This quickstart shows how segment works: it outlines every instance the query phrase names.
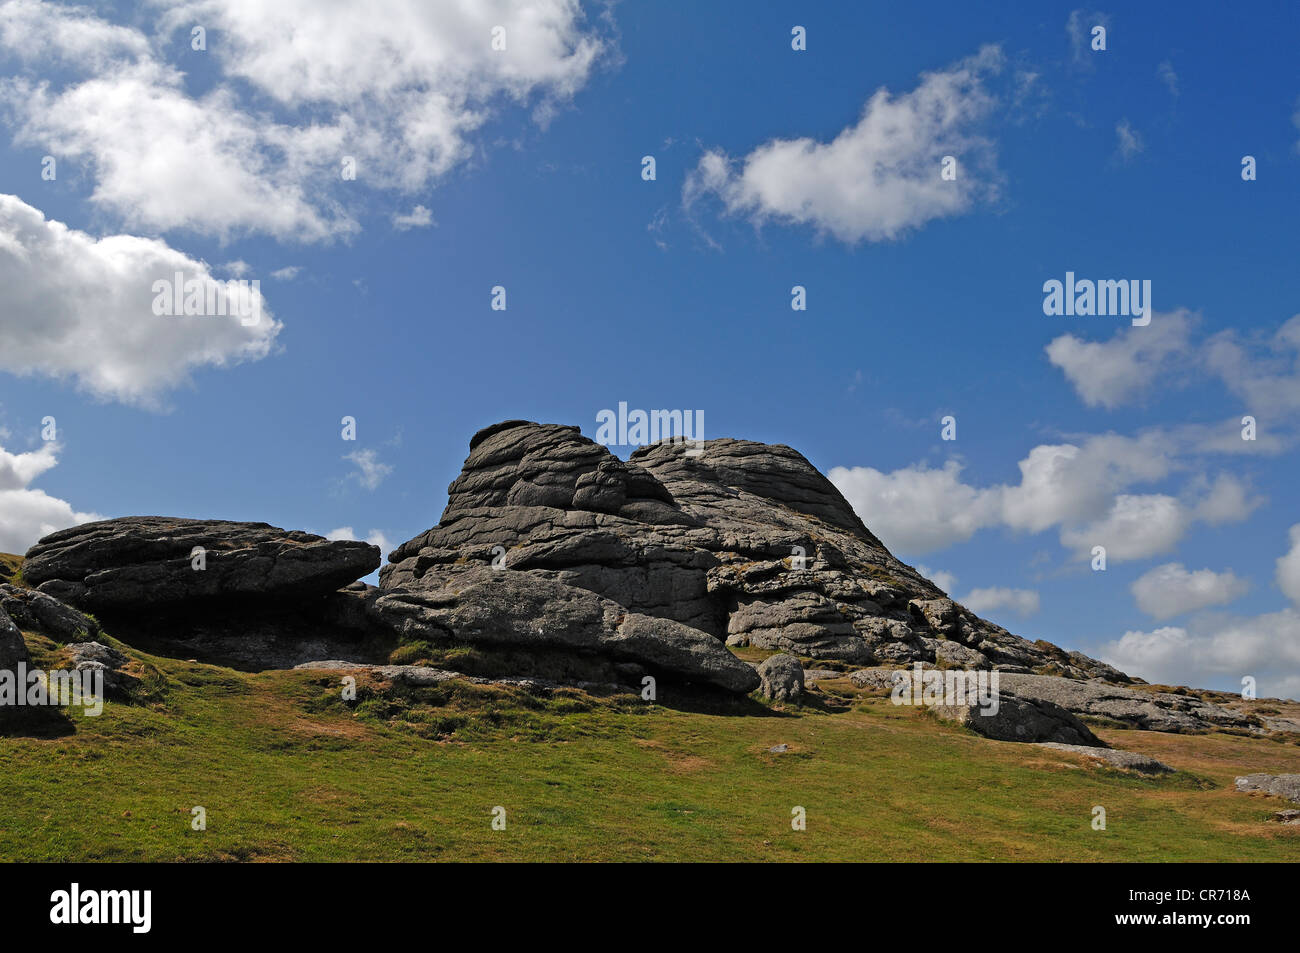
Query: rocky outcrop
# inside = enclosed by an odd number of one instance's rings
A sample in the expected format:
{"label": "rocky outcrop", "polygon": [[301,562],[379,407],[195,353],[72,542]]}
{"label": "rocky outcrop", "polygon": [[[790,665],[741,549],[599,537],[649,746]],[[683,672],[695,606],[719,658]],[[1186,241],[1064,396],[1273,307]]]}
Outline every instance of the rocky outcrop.
{"label": "rocky outcrop", "polygon": [[30,655],[22,634],[18,627],[10,618],[4,609],[0,607],[0,680],[6,683],[0,691],[0,727],[7,728],[30,717],[31,710],[14,704],[20,692],[25,691],[25,687],[19,680],[19,665],[30,665]]}
{"label": "rocky outcrop", "polygon": [[805,687],[803,666],[797,657],[782,653],[770,657],[758,666],[757,671],[761,681],[760,692],[764,697],[777,702],[798,702],[802,697]]}
{"label": "rocky outcrop", "polygon": [[462,681],[480,685],[492,685],[524,689],[533,692],[548,693],[567,688],[577,688],[595,692],[615,692],[626,687],[615,683],[603,683],[582,681],[564,682],[526,677],[485,677],[431,666],[411,665],[383,665],[356,663],[344,660],[317,660],[293,666],[300,671],[365,672],[384,680],[412,688],[427,688],[451,681]]}
{"label": "rocky outcrop", "polygon": [[1135,689],[1095,680],[1087,681],[1008,673],[999,675],[1000,689],[1023,698],[1049,702],[1076,714],[1109,721],[1128,727],[1167,732],[1198,732],[1226,728],[1249,730],[1259,727],[1251,716],[1225,707],[1208,703],[1195,696]]}
{"label": "rocky outcrop", "polygon": [[20,629],[45,635],[57,641],[66,642],[95,637],[101,632],[98,622],[44,593],[0,583],[0,608]]}
{"label": "rocky outcrop", "polygon": [[717,638],[672,620],[637,613],[587,590],[508,569],[479,568],[450,575],[442,588],[385,591],[373,604],[372,616],[408,640],[451,640],[482,644],[596,653],[638,663],[650,669],[744,694],[758,687],[759,677],[752,668],[731,654]]}
{"label": "rocky outcrop", "polygon": [[[1192,733],[1226,729],[1255,732],[1271,729],[1249,714],[1205,701],[1198,696],[1115,685],[1099,679],[1086,680],[998,671],[998,694],[1003,697],[1014,697],[1040,705],[1051,705],[1073,714],[1130,728],[1177,733]],[[850,672],[849,679],[858,688],[876,690],[892,688],[896,677],[908,678],[909,670],[874,667]]]}
{"label": "rocky outcrop", "polygon": [[1100,762],[1109,766],[1145,774],[1153,774],[1174,773],[1173,768],[1151,757],[1138,753],[1108,748],[1050,742],[1039,743],[1040,747],[1069,752],[1086,756],[1090,760]]}
{"label": "rocky outcrop", "polygon": [[362,541],[332,541],[300,531],[287,531],[267,524],[157,517],[127,517],[79,525],[47,536],[28,551],[23,568],[25,582],[56,598],[93,612],[133,611],[221,602],[224,606],[251,602],[280,605],[317,599],[377,569],[381,559],[377,548]]}
{"label": "rocky outcrop", "polygon": [[3,608],[0,608],[0,671],[15,671],[19,663],[30,663],[30,656],[21,632],[17,625],[13,622]]}
{"label": "rocky outcrop", "polygon": [[1257,773],[1235,778],[1235,787],[1237,791],[1249,793],[1260,793],[1279,797],[1300,804],[1300,774],[1271,775],[1263,773]]}
{"label": "rocky outcrop", "polygon": [[[1123,674],[1083,655],[1025,640],[975,616],[889,552],[863,524],[833,484],[792,448],[731,439],[704,441],[701,448],[667,441],[637,450],[625,463],[572,427],[507,421],[476,433],[461,475],[449,486],[447,506],[438,525],[395,549],[380,576],[380,589],[392,594],[455,589],[462,574],[494,566],[603,597],[633,614],[675,622],[718,640],[804,656],[867,665],[918,661],[1127,680]],[[376,617],[390,615],[409,599],[382,596],[373,604]],[[395,623],[413,638],[419,624]]]}
{"label": "rocky outcrop", "polygon": [[976,703],[962,704],[939,704],[928,706],[940,719],[954,722],[993,740],[1027,743],[1051,742],[1070,745],[1089,746],[1101,746],[1102,742],[1074,715],[1062,708],[1049,702],[1019,698],[1008,694],[1000,694],[996,704],[983,707]]}
{"label": "rocky outcrop", "polygon": [[115,649],[98,642],[73,643],[64,648],[72,670],[80,672],[102,672],[105,694],[109,697],[121,700],[127,698],[140,681],[137,677],[124,670],[129,661],[126,655]]}

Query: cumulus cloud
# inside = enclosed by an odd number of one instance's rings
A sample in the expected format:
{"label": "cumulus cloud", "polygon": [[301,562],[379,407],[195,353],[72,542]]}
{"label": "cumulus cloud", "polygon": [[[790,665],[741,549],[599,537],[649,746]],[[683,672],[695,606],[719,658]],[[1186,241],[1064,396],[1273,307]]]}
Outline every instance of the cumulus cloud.
{"label": "cumulus cloud", "polygon": [[1077,527],[1068,527],[1061,532],[1061,542],[1082,557],[1088,555],[1095,546],[1104,546],[1108,560],[1117,562],[1144,558],[1171,551],[1189,528],[1191,516],[1177,499],[1163,494],[1123,494],[1116,497],[1110,509],[1102,519]]}
{"label": "cumulus cloud", "polygon": [[357,467],[357,471],[350,476],[355,479],[365,488],[372,491],[376,489],[389,474],[393,471],[393,467],[380,461],[375,450],[371,449],[353,451],[342,458],[351,462]]}
{"label": "cumulus cloud", "polygon": [[1005,610],[1023,618],[1038,613],[1040,606],[1040,597],[1036,591],[1024,589],[1000,587],[976,588],[959,601],[974,612],[982,615],[999,610]]}
{"label": "cumulus cloud", "polygon": [[[385,556],[393,548],[391,543],[383,532],[377,529],[372,529],[364,541],[378,547]],[[339,540],[354,541],[358,539],[352,526],[344,526],[330,531],[324,534],[325,538],[331,540]]]}
{"label": "cumulus cloud", "polygon": [[[1217,680],[1238,688],[1246,675],[1255,679],[1260,694],[1300,698],[1300,612],[1290,607],[1274,612],[1252,616],[1206,613],[1195,617],[1184,626],[1168,626],[1149,631],[1130,631],[1102,647],[1101,658],[1125,671],[1154,682],[1206,686]],[[1192,608],[1224,603],[1246,592],[1246,584],[1231,573],[1189,572],[1179,563],[1153,569],[1134,584],[1133,590],[1141,608],[1160,619]],[[1295,603],[1300,606],[1300,523],[1289,529],[1289,551],[1276,561],[1276,576],[1280,589]]]}
{"label": "cumulus cloud", "polygon": [[1131,437],[1109,434],[1088,437],[1079,443],[1037,445],[1019,463],[1020,483],[977,487],[961,480],[962,464],[951,459],[940,469],[918,464],[885,473],[870,467],[833,467],[828,476],[867,524],[891,547],[901,552],[920,555],[970,539],[978,530],[998,527],[1032,533],[1058,528],[1061,542],[1078,559],[1086,559],[1095,545],[1106,546],[1108,560],[1120,561],[1144,558],[1170,550],[1197,521],[1216,525],[1245,518],[1260,502],[1241,482],[1230,476],[1190,481],[1183,495],[1125,492],[1134,486],[1163,480],[1185,467],[1183,440],[1160,430]]}
{"label": "cumulus cloud", "polygon": [[1168,563],[1151,569],[1136,580],[1130,587],[1139,609],[1156,619],[1164,619],[1212,606],[1226,604],[1244,595],[1249,588],[1249,584],[1235,575],[1231,570],[1219,574],[1208,568],[1189,572],[1182,563]]}
{"label": "cumulus cloud", "polygon": [[395,214],[392,218],[393,226],[400,231],[404,231],[414,228],[428,227],[434,224],[432,213],[428,208],[422,205],[417,205],[408,212]]}
{"label": "cumulus cloud", "polygon": [[1191,353],[1190,335],[1195,320],[1185,309],[1173,313],[1155,313],[1149,325],[1136,327],[1129,325],[1108,340],[1099,342],[1086,341],[1068,332],[1050,341],[1045,350],[1050,363],[1061,370],[1086,405],[1113,409],[1128,403],[1151,388],[1155,381],[1187,359]]}
{"label": "cumulus cloud", "polygon": [[[358,222],[345,206],[352,184],[341,176],[345,156],[355,160],[355,184],[410,192],[426,189],[474,154],[474,134],[503,102],[532,107],[542,122],[583,86],[608,44],[586,27],[578,0],[486,0],[482,2],[377,0],[367,5],[322,4],[311,0],[283,0],[271,5],[218,0],[175,3],[163,12],[154,32],[111,23],[87,9],[12,0],[0,6],[0,49],[29,63],[29,73],[0,82],[0,100],[16,125],[15,141],[87,163],[94,176],[93,202],[114,212],[132,227],[160,230],[187,229],[223,237],[256,232],[299,241],[320,241],[357,231]],[[195,22],[221,38],[206,53],[218,70],[212,86],[200,95],[167,56],[175,31],[187,35]],[[493,49],[493,27],[504,27],[505,49]]]}
{"label": "cumulus cloud", "polygon": [[943,570],[931,569],[918,563],[914,568],[923,576],[928,579],[945,592],[951,594],[956,585],[957,579],[955,575]]}
{"label": "cumulus cloud", "polygon": [[899,552],[920,554],[940,549],[969,539],[976,531],[997,522],[997,502],[989,493],[963,483],[960,478],[961,464],[950,460],[939,470],[916,465],[885,473],[869,467],[834,467],[827,475],[877,536]]}
{"label": "cumulus cloud", "polygon": [[1129,631],[1102,647],[1100,658],[1126,672],[1156,683],[1206,687],[1217,681],[1239,690],[1244,676],[1254,677],[1260,696],[1300,697],[1300,614],[1290,608],[1260,616],[1208,618],[1187,627],[1163,627],[1150,631]]}
{"label": "cumulus cloud", "polygon": [[[1001,71],[1004,58],[1000,48],[991,45],[946,70],[923,74],[915,90],[895,96],[882,88],[868,100],[858,121],[827,143],[805,138],[771,140],[737,160],[718,150],[709,150],[686,179],[682,200],[688,206],[707,195],[717,196],[728,214],[746,216],[756,223],[772,220],[785,224],[811,225],[847,243],[890,240],[933,219],[965,213],[979,197],[993,195],[995,184],[995,146],[973,130],[995,109],[996,101],[985,80]],[[941,180],[941,161],[948,154],[960,162],[955,181]]]}
{"label": "cumulus cloud", "polygon": [[1257,333],[1246,336],[1234,330],[1221,331],[1206,342],[1203,349],[1204,366],[1223,381],[1230,391],[1246,401],[1253,412],[1260,415],[1272,413],[1294,413],[1300,410],[1300,313],[1286,321],[1271,335],[1262,336]]}
{"label": "cumulus cloud", "polygon": [[1147,327],[1125,326],[1105,341],[1090,342],[1068,333],[1053,339],[1045,349],[1050,362],[1061,370],[1085,404],[1113,409],[1131,402],[1152,387],[1200,376],[1219,380],[1254,416],[1274,418],[1300,414],[1300,314],[1293,316],[1271,332],[1225,330],[1199,341],[1193,339],[1200,319],[1184,309],[1168,313],[1156,313]]}
{"label": "cumulus cloud", "polygon": [[44,217],[43,213],[11,195],[0,195],[0,285],[6,289],[6,303],[0,310],[0,369],[22,375],[38,374],[72,381],[98,398],[149,407],[158,407],[164,393],[187,382],[193,369],[206,366],[223,367],[269,354],[280,328],[260,296],[247,302],[260,306],[260,319],[247,327],[239,315],[169,316],[154,314],[155,280],[172,282],[179,271],[186,281],[215,279],[207,266],[157,240],[121,235],[96,238]]}
{"label": "cumulus cloud", "polygon": [[1295,605],[1300,606],[1300,523],[1291,527],[1289,532],[1290,546],[1289,551],[1276,561],[1276,580],[1280,589]]}
{"label": "cumulus cloud", "polygon": [[71,504],[30,486],[33,481],[56,465],[59,447],[51,441],[34,451],[15,453],[0,447],[0,552],[22,554],[40,538],[59,529],[103,518],[95,513],[75,511]]}

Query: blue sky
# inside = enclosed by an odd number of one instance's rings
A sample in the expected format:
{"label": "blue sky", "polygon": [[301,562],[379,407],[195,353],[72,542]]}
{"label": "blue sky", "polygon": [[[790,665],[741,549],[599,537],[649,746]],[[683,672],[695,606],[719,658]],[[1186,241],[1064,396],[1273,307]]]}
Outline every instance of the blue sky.
{"label": "blue sky", "polygon": [[[903,5],[595,4],[526,0],[360,14],[291,1],[251,14],[235,3],[0,6],[0,272],[10,293],[0,321],[0,549],[18,549],[76,519],[145,513],[254,520],[399,543],[436,523],[475,429],[507,417],[580,424],[593,437],[599,410],[618,407],[703,410],[705,434],[792,444],[832,477],[896,555],[927,568],[956,597],[1019,634],[1087,651],[1149,678],[1234,690],[1250,674],[1264,694],[1300,695],[1300,548],[1294,457],[1300,405],[1297,244],[1300,111],[1294,4],[1145,6],[1139,11],[1043,3]],[[163,318],[149,312],[149,281],[175,259],[220,278],[259,279],[266,320],[252,331],[220,317]],[[1154,318],[1044,316],[1042,283],[1066,275],[1152,281]],[[958,158],[957,182],[940,180],[940,157]],[[1107,571],[1091,570],[1089,552],[1106,543]],[[340,156],[358,158],[357,179],[341,180]],[[1244,414],[1257,418],[1258,440],[1239,438]],[[807,288],[807,311],[791,311],[792,286]],[[957,418],[957,440],[940,439],[942,416]],[[342,417],[357,419],[357,441],[340,439]],[[1106,27],[1106,50],[1091,50],[1092,27]],[[506,50],[490,49],[494,25],[505,25]],[[489,307],[495,285],[506,287],[506,311]],[[790,48],[793,26],[806,28],[806,51]],[[192,26],[203,25],[207,49],[191,49]],[[1256,158],[1257,179],[1242,181],[1244,155]],[[656,157],[656,179],[641,178],[644,155]],[[57,440],[42,440],[44,417],[56,418]]]}

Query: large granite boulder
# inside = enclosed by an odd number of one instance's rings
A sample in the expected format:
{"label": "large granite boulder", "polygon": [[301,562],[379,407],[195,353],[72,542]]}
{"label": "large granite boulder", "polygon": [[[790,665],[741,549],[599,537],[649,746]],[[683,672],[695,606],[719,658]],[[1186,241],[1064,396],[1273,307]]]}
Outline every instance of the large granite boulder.
{"label": "large granite boulder", "polygon": [[4,610],[0,607],[0,678],[7,684],[0,693],[8,697],[0,697],[0,725],[6,726],[25,717],[26,709],[10,704],[17,697],[15,694],[27,690],[25,684],[19,680],[19,664],[30,665],[30,655],[21,632]]}
{"label": "large granite boulder", "polygon": [[1058,706],[1046,701],[1025,699],[1001,693],[996,706],[981,707],[977,704],[937,704],[929,707],[942,719],[955,722],[993,740],[1027,743],[1050,742],[1074,746],[1101,747],[1102,743],[1076,716]]}
{"label": "large granite boulder", "polygon": [[768,699],[782,703],[800,701],[805,690],[804,669],[798,658],[785,653],[781,653],[770,657],[758,666],[757,671],[761,680],[760,693]]}
{"label": "large granite boulder", "polygon": [[[1198,733],[1225,729],[1255,733],[1290,730],[1284,723],[1269,724],[1269,720],[1257,718],[1245,712],[1206,700],[1197,695],[1112,684],[1100,679],[1079,679],[998,671],[998,692],[1001,697],[1013,697],[1040,707],[1048,706],[1076,715],[1128,728],[1177,733]],[[896,679],[909,677],[909,670],[884,667],[872,667],[851,672],[848,679],[858,688],[877,691],[893,687]],[[1045,737],[1042,741],[1062,741]]]}
{"label": "large granite boulder", "polygon": [[66,642],[95,637],[101,632],[97,621],[66,605],[45,593],[0,583],[0,608],[20,629],[45,635],[57,641]]}
{"label": "large granite boulder", "polygon": [[[377,548],[361,541],[332,541],[304,532],[284,530],[267,524],[163,517],[127,517],[79,525],[46,536],[28,551],[23,569],[25,581],[47,594],[95,613],[216,603],[228,606],[249,602],[280,605],[317,599],[375,570],[381,559]],[[202,559],[195,559],[195,549],[203,550]]]}
{"label": "large granite boulder", "polygon": [[758,687],[759,677],[753,668],[733,656],[717,638],[672,620],[631,612],[621,605],[583,589],[509,569],[481,568],[449,576],[445,587],[387,591],[372,603],[371,617],[408,640],[444,640],[542,650],[595,653],[637,663],[657,672],[744,694]]}
{"label": "large granite boulder", "polygon": [[1081,680],[1003,672],[999,678],[1001,690],[1013,693],[1019,697],[1053,704],[1076,714],[1118,723],[1126,727],[1165,732],[1188,733],[1225,729],[1251,730],[1257,728],[1256,720],[1245,713],[1205,701],[1197,696],[1130,688],[1097,680]]}
{"label": "large granite boulder", "polygon": [[438,525],[394,549],[379,578],[384,592],[441,590],[464,572],[493,565],[598,594],[632,613],[674,621],[731,644],[864,665],[943,661],[964,666],[1127,680],[1122,673],[1080,654],[1022,639],[962,608],[912,568],[896,559],[860,520],[838,490],[799,453],[785,446],[722,438],[693,446],[669,440],[635,451],[625,463],[571,427],[507,420],[476,433]]}
{"label": "large granite boulder", "polygon": [[1235,787],[1237,791],[1252,793],[1261,793],[1283,798],[1296,803],[1300,803],[1300,774],[1291,774],[1271,775],[1264,773],[1256,773],[1235,778]]}
{"label": "large granite boulder", "polygon": [[15,671],[19,663],[30,663],[30,656],[21,632],[17,625],[13,622],[3,608],[0,608],[0,671]]}

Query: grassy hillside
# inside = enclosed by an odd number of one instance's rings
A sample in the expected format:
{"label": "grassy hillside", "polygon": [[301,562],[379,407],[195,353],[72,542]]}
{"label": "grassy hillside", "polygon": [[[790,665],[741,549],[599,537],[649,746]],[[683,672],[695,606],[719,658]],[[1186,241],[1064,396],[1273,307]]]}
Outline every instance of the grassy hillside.
{"label": "grassy hillside", "polygon": [[[359,702],[343,702],[335,673],[284,671],[256,674],[133,653],[146,680],[137,704],[109,704],[98,719],[73,714],[33,735],[0,736],[0,858],[7,860],[973,860],[1295,860],[1300,857],[1300,829],[1267,821],[1284,803],[1231,791],[1234,776],[1253,771],[1300,772],[1300,745],[1231,735],[1182,736],[1100,729],[1111,744],[1160,757],[1180,773],[1155,779],[1094,767],[1069,754],[987,740],[879,696],[862,695],[845,680],[819,683],[812,706],[783,713],[748,700],[721,711],[704,701],[681,708],[652,707],[631,696],[596,698],[571,690],[543,699],[513,689],[452,683],[412,693],[362,679]],[[36,663],[57,663],[59,646],[39,636],[28,636]],[[191,831],[191,807],[207,808],[207,831]],[[1091,830],[1093,805],[1107,808],[1108,830]],[[807,831],[791,830],[791,808],[807,810]],[[507,830],[491,830],[491,810],[506,808]]]}
{"label": "grassy hillside", "polygon": [[21,583],[20,570],[24,557],[12,554],[0,553],[0,583],[8,582],[15,583]]}

